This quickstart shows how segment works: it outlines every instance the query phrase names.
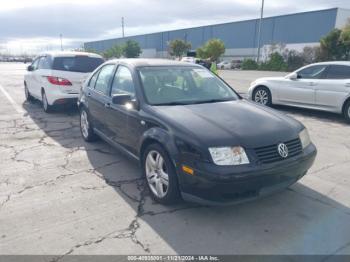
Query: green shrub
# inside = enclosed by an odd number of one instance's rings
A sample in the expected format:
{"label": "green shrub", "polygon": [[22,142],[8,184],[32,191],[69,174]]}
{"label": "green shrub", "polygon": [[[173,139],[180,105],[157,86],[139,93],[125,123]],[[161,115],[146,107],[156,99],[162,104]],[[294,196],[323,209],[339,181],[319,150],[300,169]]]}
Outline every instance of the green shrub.
{"label": "green shrub", "polygon": [[287,71],[288,67],[287,63],[284,60],[283,56],[277,52],[273,52],[275,53],[272,53],[269,60],[259,65],[259,69],[261,70],[272,71]]}
{"label": "green shrub", "polygon": [[241,68],[244,70],[256,70],[258,69],[258,65],[256,61],[252,59],[244,59],[244,61],[242,63]]}

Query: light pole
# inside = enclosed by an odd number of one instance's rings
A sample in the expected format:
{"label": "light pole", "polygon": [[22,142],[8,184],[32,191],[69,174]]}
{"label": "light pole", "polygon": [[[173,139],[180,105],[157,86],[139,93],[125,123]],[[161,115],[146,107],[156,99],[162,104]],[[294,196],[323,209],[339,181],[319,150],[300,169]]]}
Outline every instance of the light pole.
{"label": "light pole", "polygon": [[60,39],[61,51],[63,51],[63,45],[62,38],[62,34],[60,34]]}
{"label": "light pole", "polygon": [[122,28],[122,37],[124,38],[125,37],[124,26],[124,17],[121,18]]}
{"label": "light pole", "polygon": [[261,42],[261,34],[262,24],[264,8],[264,0],[262,0],[261,12],[259,24],[258,33],[258,39],[257,56],[257,63],[259,63],[260,58],[260,54],[261,46],[260,48]]}

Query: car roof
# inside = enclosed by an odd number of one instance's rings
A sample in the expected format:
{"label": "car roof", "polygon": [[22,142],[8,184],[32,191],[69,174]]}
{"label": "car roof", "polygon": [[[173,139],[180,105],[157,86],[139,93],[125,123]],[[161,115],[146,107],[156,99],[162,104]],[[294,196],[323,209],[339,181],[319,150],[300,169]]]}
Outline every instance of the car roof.
{"label": "car roof", "polygon": [[327,61],[329,62],[325,61],[327,62],[322,62],[311,64],[312,65],[341,65],[350,66],[350,61]]}
{"label": "car roof", "polygon": [[130,65],[134,67],[156,66],[186,66],[191,67],[195,66],[200,67],[202,66],[196,64],[185,62],[178,61],[166,59],[153,59],[135,58],[127,58],[123,59],[117,59],[111,60],[108,62],[123,63]]}
{"label": "car roof", "polygon": [[39,55],[40,56],[49,55],[53,57],[67,57],[82,56],[86,56],[98,58],[102,58],[102,56],[95,53],[84,52],[76,51],[53,51],[51,52],[46,52]]}

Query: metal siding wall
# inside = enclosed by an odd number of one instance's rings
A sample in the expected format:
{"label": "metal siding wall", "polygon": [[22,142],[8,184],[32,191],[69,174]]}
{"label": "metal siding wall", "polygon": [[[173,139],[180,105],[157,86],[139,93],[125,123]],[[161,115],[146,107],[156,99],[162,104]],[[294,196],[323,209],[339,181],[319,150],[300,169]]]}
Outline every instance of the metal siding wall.
{"label": "metal siding wall", "polygon": [[321,37],[325,35],[334,28],[334,22],[336,18],[337,9],[333,9],[331,10],[327,10],[320,12],[304,13],[285,16],[275,17],[274,42],[293,43],[297,43],[318,42]]}
{"label": "metal siding wall", "polygon": [[[103,51],[109,48],[115,44],[121,44],[130,39],[137,41],[143,49],[155,49],[158,51],[166,51],[168,42],[175,39],[185,39],[192,43],[192,48],[195,49],[211,38],[218,38],[224,41],[227,49],[244,48],[257,48],[257,35],[259,19],[245,21],[214,25],[156,33],[129,37],[85,43],[85,46],[92,48],[98,51]],[[320,38],[334,28],[337,14],[337,8],[332,9],[288,15],[265,18],[263,21],[261,39],[261,45],[276,43],[299,43],[318,42]]]}

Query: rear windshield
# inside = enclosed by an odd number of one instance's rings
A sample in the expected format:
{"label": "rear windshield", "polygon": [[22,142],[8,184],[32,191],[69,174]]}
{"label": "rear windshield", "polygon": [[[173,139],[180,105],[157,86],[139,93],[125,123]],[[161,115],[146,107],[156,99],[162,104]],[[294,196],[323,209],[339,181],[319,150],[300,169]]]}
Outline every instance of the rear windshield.
{"label": "rear windshield", "polygon": [[85,73],[94,71],[94,70],[105,61],[102,60],[104,59],[85,56],[77,56],[73,57],[58,57],[54,58],[52,69],[55,70],[68,71],[77,72],[81,72]]}

